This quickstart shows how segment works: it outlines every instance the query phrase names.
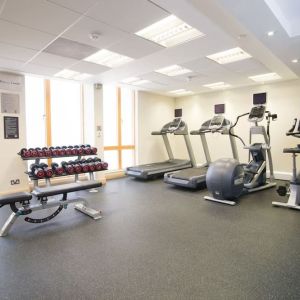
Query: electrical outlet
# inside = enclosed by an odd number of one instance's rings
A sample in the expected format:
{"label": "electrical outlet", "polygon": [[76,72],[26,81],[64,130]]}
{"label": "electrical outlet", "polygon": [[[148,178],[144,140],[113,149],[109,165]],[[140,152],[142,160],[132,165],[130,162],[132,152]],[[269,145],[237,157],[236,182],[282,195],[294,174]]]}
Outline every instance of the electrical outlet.
{"label": "electrical outlet", "polygon": [[20,179],[14,179],[16,180],[12,180],[10,181],[11,185],[21,184],[20,183]]}

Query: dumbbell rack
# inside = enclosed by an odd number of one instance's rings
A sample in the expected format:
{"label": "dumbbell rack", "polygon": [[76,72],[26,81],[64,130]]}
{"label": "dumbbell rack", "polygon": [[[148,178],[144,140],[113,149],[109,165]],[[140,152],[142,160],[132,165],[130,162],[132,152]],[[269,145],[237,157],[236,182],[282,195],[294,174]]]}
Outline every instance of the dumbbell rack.
{"label": "dumbbell rack", "polygon": [[[74,180],[75,182],[79,181],[79,175],[82,174],[89,174],[89,180],[95,180],[94,172],[99,172],[96,170],[93,172],[80,173],[70,174],[64,174],[60,175],[52,174],[54,175],[50,178],[43,178],[41,179],[37,178],[31,174],[31,172],[26,171],[25,174],[27,174],[30,179],[33,182],[34,188],[39,186],[38,185],[39,180],[45,180],[47,186],[51,186],[51,179],[60,177],[69,176],[74,176]],[[21,157],[23,161],[28,161],[32,160],[35,164],[39,164],[42,159],[49,159],[62,158],[73,157],[77,157],[78,161],[82,159],[82,157],[93,156],[97,156],[94,154],[83,154],[79,155],[73,155],[53,156],[32,157],[27,158]]]}

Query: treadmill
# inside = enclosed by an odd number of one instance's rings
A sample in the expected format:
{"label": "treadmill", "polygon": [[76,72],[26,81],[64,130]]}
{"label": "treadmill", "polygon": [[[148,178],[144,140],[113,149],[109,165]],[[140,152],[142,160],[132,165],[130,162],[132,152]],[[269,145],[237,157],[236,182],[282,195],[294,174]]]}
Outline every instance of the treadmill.
{"label": "treadmill", "polygon": [[206,162],[200,166],[195,166],[181,171],[169,172],[164,175],[164,182],[178,186],[184,187],[192,189],[198,189],[206,187],[206,175],[211,159],[207,142],[206,137],[206,133],[217,133],[224,134],[229,136],[233,157],[238,160],[238,154],[236,146],[235,139],[233,135],[233,128],[230,135],[229,132],[231,126],[231,122],[227,119],[223,115],[225,111],[225,104],[217,104],[214,108],[215,112],[215,116],[211,119],[204,122],[199,130],[191,131],[190,134],[193,135],[199,135],[201,139],[202,145],[204,151]]}
{"label": "treadmill", "polygon": [[[188,127],[186,123],[182,120],[182,109],[175,109],[175,117],[173,121],[166,124],[163,127],[160,131],[156,131],[151,133],[153,135],[158,135],[162,136],[167,152],[169,159],[165,161],[128,167],[125,172],[128,175],[136,178],[147,179],[159,177],[164,175],[164,173],[183,169],[190,168],[195,165],[196,167],[194,155],[192,150],[188,132]],[[190,160],[179,159],[175,159],[168,138],[168,134],[171,134],[183,136],[184,138]]]}

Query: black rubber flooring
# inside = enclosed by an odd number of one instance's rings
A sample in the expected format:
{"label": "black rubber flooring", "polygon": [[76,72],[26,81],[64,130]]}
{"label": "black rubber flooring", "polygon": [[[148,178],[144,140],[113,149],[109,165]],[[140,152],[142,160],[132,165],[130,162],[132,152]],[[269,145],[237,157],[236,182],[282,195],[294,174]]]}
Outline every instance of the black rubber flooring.
{"label": "black rubber flooring", "polygon": [[[175,188],[158,180],[145,182],[127,178],[111,181],[96,194],[88,193],[90,205],[103,211],[103,219],[95,221],[70,207],[48,223],[38,225],[25,223],[20,217],[7,238],[0,238],[0,299],[173,299],[300,299],[300,212],[282,208],[273,208],[271,204],[272,200],[284,200],[272,189],[249,195],[243,197],[238,205],[233,207],[203,200],[206,190],[193,192]],[[3,223],[9,214],[9,208],[5,207],[0,210],[0,222]]]}

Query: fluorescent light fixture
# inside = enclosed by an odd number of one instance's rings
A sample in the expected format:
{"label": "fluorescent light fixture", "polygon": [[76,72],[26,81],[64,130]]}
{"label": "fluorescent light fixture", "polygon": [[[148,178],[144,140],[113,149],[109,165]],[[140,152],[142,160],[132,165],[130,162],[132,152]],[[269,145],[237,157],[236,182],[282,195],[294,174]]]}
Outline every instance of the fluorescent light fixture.
{"label": "fluorescent light fixture", "polygon": [[127,56],[123,55],[104,49],[101,50],[83,59],[86,61],[106,66],[111,68],[118,67],[129,62],[133,60],[133,59]]}
{"label": "fluorescent light fixture", "polygon": [[127,78],[121,81],[123,82],[121,83],[130,84],[136,81],[137,81],[141,79],[137,77],[130,77],[128,78]]}
{"label": "fluorescent light fixture", "polygon": [[63,69],[63,70],[55,74],[55,75],[53,76],[67,79],[78,80],[84,80],[92,76],[91,74],[83,73],[79,73],[79,72],[67,69]]}
{"label": "fluorescent light fixture", "polygon": [[82,81],[80,80],[84,80],[91,77],[93,75],[85,73],[80,73],[80,74],[73,77],[72,78],[72,79]]}
{"label": "fluorescent light fixture", "polygon": [[163,74],[169,76],[176,76],[181,75],[192,72],[190,69],[187,69],[178,65],[172,65],[156,70],[155,71],[155,72]]}
{"label": "fluorescent light fixture", "polygon": [[294,59],[293,58],[292,63],[298,63],[300,61],[298,59]]}
{"label": "fluorescent light fixture", "polygon": [[193,92],[185,89],[180,89],[171,91],[168,92],[177,96],[189,95],[194,94]]}
{"label": "fluorescent light fixture", "polygon": [[215,82],[217,83],[213,83],[204,85],[202,86],[208,88],[213,89],[221,89],[226,88],[232,86],[229,84],[227,84],[223,82]]}
{"label": "fluorescent light fixture", "polygon": [[72,70],[66,69],[62,69],[64,70],[60,71],[53,76],[58,77],[59,77],[67,79],[71,79],[75,76],[81,75],[79,74],[81,73]]}
{"label": "fluorescent light fixture", "polygon": [[135,81],[130,84],[135,85],[140,85],[148,83],[150,83],[150,81],[148,80],[137,80],[139,81]]}
{"label": "fluorescent light fixture", "polygon": [[281,78],[277,73],[265,73],[267,74],[263,74],[254,76],[251,76],[248,78],[256,82],[265,82],[270,81],[277,80]]}
{"label": "fluorescent light fixture", "polygon": [[225,64],[234,62],[242,60],[253,57],[242,49],[238,47],[237,47],[225,51],[216,53],[211,55],[205,56],[208,58],[220,64]]}
{"label": "fluorescent light fixture", "polygon": [[190,41],[199,37],[203,37],[205,34],[185,23],[174,15],[171,15],[139,31],[135,33],[135,34],[148,40],[152,41],[165,47],[170,47]]}
{"label": "fluorescent light fixture", "polygon": [[269,37],[274,36],[275,32],[276,31],[270,31],[268,32],[267,33],[267,34]]}

